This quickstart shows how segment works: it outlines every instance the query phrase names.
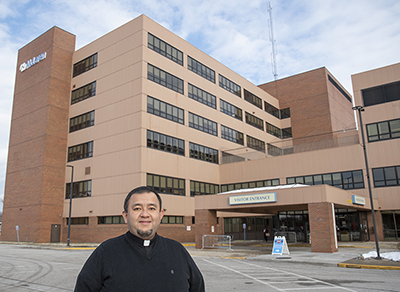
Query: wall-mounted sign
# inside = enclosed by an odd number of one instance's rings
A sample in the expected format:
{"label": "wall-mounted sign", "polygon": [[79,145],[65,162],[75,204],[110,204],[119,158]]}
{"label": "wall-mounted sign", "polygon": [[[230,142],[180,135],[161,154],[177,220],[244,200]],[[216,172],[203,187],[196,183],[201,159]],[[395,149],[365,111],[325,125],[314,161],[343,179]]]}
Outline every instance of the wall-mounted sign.
{"label": "wall-mounted sign", "polygon": [[267,194],[262,194],[244,195],[230,196],[229,199],[229,204],[231,205],[246,204],[263,203],[267,203],[276,202],[277,200],[276,193],[265,193]]}
{"label": "wall-mounted sign", "polygon": [[352,195],[352,200],[353,204],[364,205],[366,204],[366,202],[365,198],[360,196],[354,195]]}
{"label": "wall-mounted sign", "polygon": [[22,72],[34,65],[41,61],[45,59],[47,54],[45,51],[44,53],[43,53],[36,57],[34,57],[26,62],[20,65],[19,70]]}

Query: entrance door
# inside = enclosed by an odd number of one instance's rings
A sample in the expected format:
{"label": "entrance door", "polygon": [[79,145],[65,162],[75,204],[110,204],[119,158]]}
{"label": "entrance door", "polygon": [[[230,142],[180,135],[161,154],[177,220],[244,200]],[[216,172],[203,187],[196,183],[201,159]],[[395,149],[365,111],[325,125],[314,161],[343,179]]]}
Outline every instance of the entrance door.
{"label": "entrance door", "polygon": [[367,213],[365,212],[360,212],[360,221],[361,241],[367,241],[371,240],[369,238],[368,228]]}
{"label": "entrance door", "polygon": [[51,227],[51,237],[50,242],[55,243],[61,242],[60,241],[60,237],[61,225],[59,224],[52,224]]}

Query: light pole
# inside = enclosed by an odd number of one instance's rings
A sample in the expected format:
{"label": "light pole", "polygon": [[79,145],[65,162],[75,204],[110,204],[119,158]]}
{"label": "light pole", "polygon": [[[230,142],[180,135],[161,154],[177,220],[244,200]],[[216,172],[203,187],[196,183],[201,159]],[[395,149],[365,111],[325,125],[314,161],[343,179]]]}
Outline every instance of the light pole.
{"label": "light pole", "polygon": [[366,110],[361,106],[356,106],[351,109],[356,110],[357,110],[359,114],[360,125],[362,137],[362,145],[364,153],[364,155],[366,170],[368,185],[369,193],[371,208],[373,222],[373,226],[375,235],[376,250],[377,254],[377,258],[375,259],[381,259],[380,254],[379,247],[377,230],[376,226],[375,213],[374,209],[372,193],[371,186],[369,171],[368,161],[367,157],[365,140],[361,112]]}
{"label": "light pole", "polygon": [[74,167],[71,165],[66,165],[66,167],[71,167],[71,179],[70,192],[69,201],[70,199],[69,210],[68,228],[67,242],[67,246],[70,246],[70,236],[71,218],[72,203],[73,191],[73,181]]}

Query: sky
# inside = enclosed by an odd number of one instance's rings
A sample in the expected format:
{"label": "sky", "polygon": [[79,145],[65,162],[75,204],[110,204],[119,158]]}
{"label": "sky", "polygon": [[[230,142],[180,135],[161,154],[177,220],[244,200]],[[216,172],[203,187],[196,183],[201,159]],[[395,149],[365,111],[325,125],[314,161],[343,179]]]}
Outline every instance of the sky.
{"label": "sky", "polygon": [[18,50],[52,27],[56,26],[76,35],[76,50],[142,14],[146,15],[200,49],[240,75],[257,85],[275,80],[272,68],[272,44],[270,38],[268,4],[272,7],[272,24],[276,50],[277,79],[283,78],[325,66],[346,89],[352,95],[351,75],[400,62],[400,1],[396,0],[250,0],[141,0],[0,0],[0,211],[4,192],[8,145],[16,70]]}

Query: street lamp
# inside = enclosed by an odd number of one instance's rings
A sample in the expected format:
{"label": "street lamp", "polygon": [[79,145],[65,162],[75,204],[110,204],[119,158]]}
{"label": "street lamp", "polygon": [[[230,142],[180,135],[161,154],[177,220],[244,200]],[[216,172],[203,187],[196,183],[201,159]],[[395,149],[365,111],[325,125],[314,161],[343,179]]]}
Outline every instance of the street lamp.
{"label": "street lamp", "polygon": [[368,162],[365,144],[364,132],[363,128],[362,117],[361,112],[366,110],[361,106],[356,106],[351,109],[356,110],[357,110],[359,114],[360,125],[362,137],[362,145],[364,153],[364,155],[366,170],[368,185],[371,208],[371,209],[373,221],[373,225],[375,236],[376,249],[377,253],[377,258],[375,259],[381,259],[380,254],[379,247],[377,230],[376,225],[375,214],[372,195],[371,184],[370,179]]}
{"label": "street lamp", "polygon": [[68,229],[67,242],[67,246],[70,246],[70,236],[71,218],[72,203],[73,191],[73,181],[74,167],[71,165],[66,165],[66,167],[71,167],[71,177],[70,194],[69,198],[70,202],[69,207],[69,212]]}

